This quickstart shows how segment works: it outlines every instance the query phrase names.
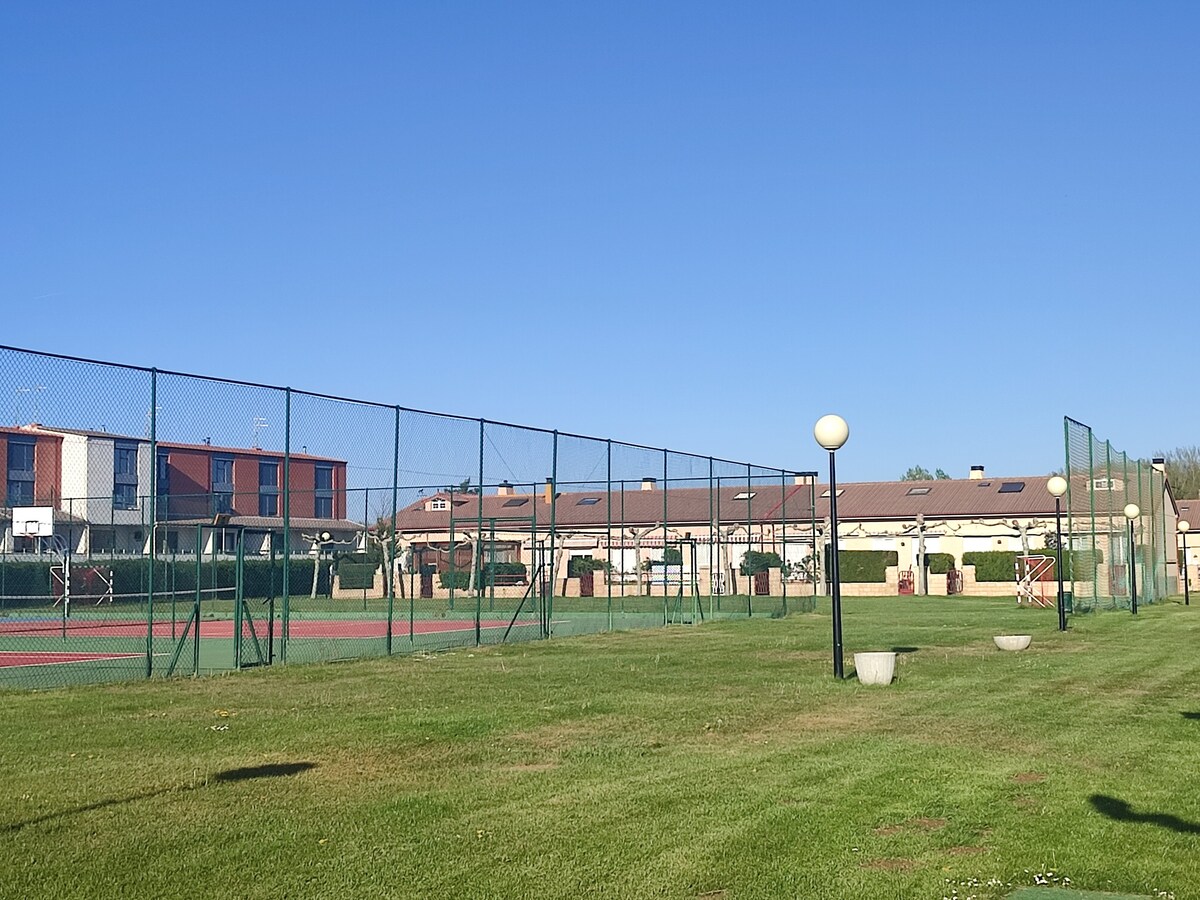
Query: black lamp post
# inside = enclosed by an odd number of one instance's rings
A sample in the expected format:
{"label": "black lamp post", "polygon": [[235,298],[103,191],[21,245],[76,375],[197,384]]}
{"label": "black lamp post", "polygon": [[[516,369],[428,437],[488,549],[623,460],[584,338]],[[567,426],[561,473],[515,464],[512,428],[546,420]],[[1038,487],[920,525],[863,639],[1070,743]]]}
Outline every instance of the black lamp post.
{"label": "black lamp post", "polygon": [[1067,627],[1065,600],[1063,585],[1063,567],[1064,553],[1061,524],[1061,499],[1067,491],[1068,485],[1066,479],[1060,476],[1054,476],[1047,481],[1047,489],[1054,497],[1055,501],[1057,558],[1055,566],[1057,574],[1057,600],[1058,626],[1060,631],[1065,631]]}
{"label": "black lamp post", "polygon": [[1186,535],[1190,528],[1190,523],[1186,520],[1179,520],[1177,524],[1177,528],[1182,538],[1182,551],[1183,555],[1182,564],[1183,573],[1182,571],[1185,601],[1185,606],[1190,604]]}
{"label": "black lamp post", "polygon": [[1129,564],[1131,595],[1131,614],[1136,615],[1138,611],[1137,598],[1136,564],[1135,551],[1134,522],[1140,515],[1140,509],[1136,504],[1130,503],[1124,509],[1124,513],[1129,523]]}
{"label": "black lamp post", "polygon": [[818,444],[829,452],[830,535],[832,543],[828,569],[831,585],[833,629],[833,652],[834,676],[841,680],[844,676],[839,560],[838,551],[837,488],[836,477],[835,454],[845,443],[849,435],[848,424],[840,417],[832,414],[821,417],[814,427],[814,436]]}

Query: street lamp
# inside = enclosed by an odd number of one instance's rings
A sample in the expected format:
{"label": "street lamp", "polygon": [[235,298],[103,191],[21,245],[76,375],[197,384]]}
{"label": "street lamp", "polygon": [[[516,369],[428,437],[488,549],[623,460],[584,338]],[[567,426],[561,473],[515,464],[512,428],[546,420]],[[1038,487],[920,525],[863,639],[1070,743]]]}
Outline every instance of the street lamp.
{"label": "street lamp", "polygon": [[1137,602],[1136,562],[1135,555],[1134,530],[1134,520],[1140,516],[1140,509],[1137,504],[1130,503],[1124,507],[1124,513],[1129,523],[1129,564],[1131,595],[1131,614],[1137,615]]}
{"label": "street lamp", "polygon": [[839,416],[830,414],[822,417],[816,422],[813,432],[816,443],[829,452],[830,532],[832,547],[829,565],[829,573],[831,585],[833,630],[833,650],[834,676],[839,679],[844,678],[839,560],[838,551],[837,489],[836,478],[835,453],[845,444],[849,435],[848,424]]}
{"label": "street lamp", "polygon": [[1066,494],[1068,487],[1066,479],[1060,476],[1052,476],[1047,483],[1047,489],[1054,498],[1055,502],[1057,549],[1056,569],[1057,573],[1057,605],[1059,630],[1064,632],[1067,628],[1065,598],[1063,586],[1063,566],[1064,554],[1061,525],[1061,498]]}
{"label": "street lamp", "polygon": [[1182,537],[1183,565],[1183,580],[1185,601],[1185,605],[1190,605],[1189,587],[1188,580],[1188,568],[1186,536],[1190,528],[1190,523],[1186,520],[1179,520],[1177,524],[1178,531]]}

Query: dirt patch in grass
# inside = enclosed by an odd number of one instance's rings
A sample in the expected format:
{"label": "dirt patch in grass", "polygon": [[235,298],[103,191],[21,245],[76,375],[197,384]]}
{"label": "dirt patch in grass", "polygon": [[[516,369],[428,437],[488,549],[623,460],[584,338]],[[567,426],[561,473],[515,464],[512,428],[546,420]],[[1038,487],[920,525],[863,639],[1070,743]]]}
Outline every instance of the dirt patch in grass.
{"label": "dirt patch in grass", "polygon": [[1044,773],[1032,772],[1021,772],[1012,776],[1012,781],[1018,784],[1027,784],[1040,783],[1045,781],[1047,777]]}
{"label": "dirt patch in grass", "polygon": [[876,828],[873,833],[883,836],[891,836],[912,829],[917,829],[929,832],[938,830],[944,827],[947,823],[946,819],[922,817],[914,817],[900,823]]}
{"label": "dirt patch in grass", "polygon": [[965,856],[982,854],[988,852],[988,847],[962,845],[948,848],[945,852],[949,855],[954,856]]}
{"label": "dirt patch in grass", "polygon": [[594,740],[599,736],[629,733],[630,723],[628,718],[611,715],[589,717],[585,719],[554,723],[522,731],[513,732],[506,737],[510,740],[546,752],[559,752],[572,747],[585,740]]}
{"label": "dirt patch in grass", "polygon": [[862,864],[862,868],[889,871],[909,871],[916,867],[916,862],[914,860],[905,858],[882,858],[865,862]]}

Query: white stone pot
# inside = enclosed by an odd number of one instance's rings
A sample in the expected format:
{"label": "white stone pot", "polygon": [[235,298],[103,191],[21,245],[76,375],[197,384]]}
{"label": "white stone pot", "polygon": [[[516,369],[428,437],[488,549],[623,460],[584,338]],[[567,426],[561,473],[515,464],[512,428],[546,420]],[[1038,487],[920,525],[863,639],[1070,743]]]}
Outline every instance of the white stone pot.
{"label": "white stone pot", "polygon": [[870,652],[854,653],[854,660],[855,670],[859,681],[864,684],[890,684],[894,677],[896,657],[896,653],[892,651],[883,651],[879,652]]}
{"label": "white stone pot", "polygon": [[1032,635],[998,635],[993,638],[995,644],[999,649],[1009,651],[1018,651],[1023,650],[1029,647],[1032,639]]}

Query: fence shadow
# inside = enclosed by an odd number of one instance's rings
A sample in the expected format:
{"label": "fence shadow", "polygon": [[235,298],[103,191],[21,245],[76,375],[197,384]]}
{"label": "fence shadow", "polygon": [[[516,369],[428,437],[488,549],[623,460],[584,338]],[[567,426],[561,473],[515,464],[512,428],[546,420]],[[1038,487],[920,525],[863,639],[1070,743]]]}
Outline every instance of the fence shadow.
{"label": "fence shadow", "polygon": [[[50,813],[0,826],[0,833],[15,833],[27,827],[51,821],[59,820],[110,807],[132,804],[169,794],[189,792],[203,787],[205,783],[194,785],[172,786],[150,791],[140,792],[124,797],[114,797]],[[289,776],[313,769],[318,764],[310,762],[272,764],[224,770],[213,775],[210,781],[221,782],[234,782],[262,778]]]}
{"label": "fence shadow", "polygon": [[1106,817],[1119,821],[1151,824],[1183,834],[1200,834],[1200,823],[1188,821],[1168,813],[1141,813],[1134,811],[1126,801],[1103,795],[1092,795],[1088,800],[1098,812]]}

